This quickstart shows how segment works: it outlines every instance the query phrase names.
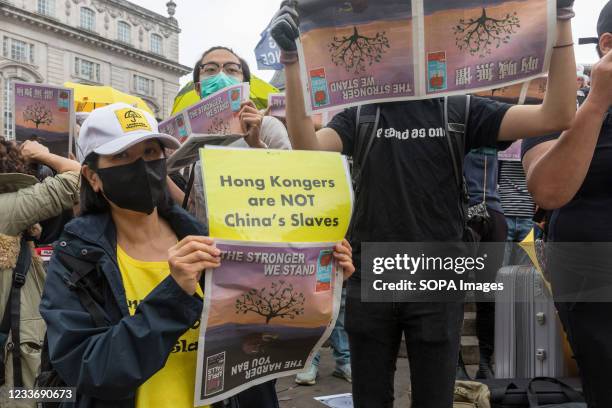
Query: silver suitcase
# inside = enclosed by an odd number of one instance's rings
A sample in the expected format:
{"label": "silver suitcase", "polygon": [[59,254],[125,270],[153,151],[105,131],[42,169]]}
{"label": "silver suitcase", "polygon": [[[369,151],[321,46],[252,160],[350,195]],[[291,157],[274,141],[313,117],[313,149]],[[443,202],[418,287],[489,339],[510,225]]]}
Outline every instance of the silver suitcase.
{"label": "silver suitcase", "polygon": [[567,376],[569,368],[564,355],[564,335],[561,324],[558,318],[553,299],[541,276],[533,266],[529,265],[503,267],[498,271],[497,282],[504,284],[504,290],[496,292],[495,327],[495,373],[497,378],[532,378],[540,376],[560,378]]}

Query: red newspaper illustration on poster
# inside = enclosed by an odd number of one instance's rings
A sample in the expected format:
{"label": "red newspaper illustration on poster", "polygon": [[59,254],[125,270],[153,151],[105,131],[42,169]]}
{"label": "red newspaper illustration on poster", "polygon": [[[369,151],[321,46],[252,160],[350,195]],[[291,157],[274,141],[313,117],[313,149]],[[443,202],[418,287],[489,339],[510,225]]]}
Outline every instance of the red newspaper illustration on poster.
{"label": "red newspaper illustration on poster", "polygon": [[346,234],[352,210],[352,191],[346,159],[337,153],[207,147],[200,151],[204,189],[210,233],[222,253],[220,267],[212,271],[206,271],[203,309],[199,342],[195,400],[197,406],[218,402],[253,386],[276,378],[296,374],[309,368],[315,355],[333,329],[340,305],[343,275],[333,256],[333,248]]}
{"label": "red newspaper illustration on poster", "polygon": [[172,136],[179,140],[180,143],[183,143],[188,137],[191,134],[186,117],[184,112],[179,112],[179,113],[160,123],[159,128],[160,133],[167,134]]}
{"label": "red newspaper illustration on poster", "polygon": [[268,94],[268,107],[270,116],[281,118],[285,118],[286,112],[286,107],[285,94],[281,93],[274,94]]}
{"label": "red newspaper illustration on poster", "polygon": [[375,101],[382,102],[415,96],[412,26],[413,15],[411,1],[401,0],[352,1],[322,0],[301,0],[298,4],[301,37],[299,44],[301,67],[307,107],[311,112],[318,112]]}
{"label": "red newspaper illustration on poster", "polygon": [[246,82],[226,88],[211,95],[185,110],[186,115],[189,122],[189,127],[192,133],[203,134],[225,135],[232,134],[243,134],[238,115],[242,102],[247,101],[249,97],[249,86]]}
{"label": "red newspaper illustration on poster", "polygon": [[168,171],[176,171],[192,165],[197,159],[199,149],[207,145],[228,146],[245,136],[240,121],[239,114],[242,103],[249,100],[250,87],[248,83],[241,83],[221,90],[203,99],[196,104],[180,112],[159,125],[160,132],[175,136],[183,145],[170,156],[167,163]]}
{"label": "red newspaper illustration on poster", "polygon": [[49,85],[19,82],[13,82],[13,102],[14,131],[15,139],[19,142],[30,140],[36,141],[46,146],[53,153],[65,157],[72,153],[72,142],[75,119],[73,89]]}
{"label": "red newspaper illustration on poster", "polygon": [[321,346],[321,339],[329,336],[337,310],[334,310],[334,296],[342,289],[342,276],[335,267],[332,256],[334,243],[288,245],[238,244],[220,241],[216,245],[222,252],[222,265],[213,273],[206,276],[205,306],[208,310],[204,336],[205,346],[203,352],[201,403],[206,404],[239,392],[244,389],[271,379],[298,373],[311,362],[314,355],[313,351]]}
{"label": "red newspaper illustration on poster", "polygon": [[[277,118],[284,121],[286,116],[286,101],[285,94],[281,93],[276,94],[269,94],[268,99],[269,115]],[[315,127],[315,128],[323,126],[327,124],[330,121],[325,119],[329,116],[325,116],[327,112],[320,114],[313,114],[311,118]]]}
{"label": "red newspaper illustration on poster", "polygon": [[473,93],[520,83],[545,75],[548,70],[556,26],[556,0],[405,0],[298,0],[301,34],[298,46],[306,105],[310,113],[370,103],[425,99],[456,94]]}

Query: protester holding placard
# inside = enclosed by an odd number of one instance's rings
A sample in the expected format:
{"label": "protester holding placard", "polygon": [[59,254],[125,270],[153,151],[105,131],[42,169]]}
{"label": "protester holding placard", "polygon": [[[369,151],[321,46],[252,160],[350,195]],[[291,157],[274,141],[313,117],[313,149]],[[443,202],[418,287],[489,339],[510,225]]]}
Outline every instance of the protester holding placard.
{"label": "protester holding placard", "polygon": [[[228,86],[250,81],[250,70],[246,61],[235,54],[231,49],[224,47],[213,47],[205,52],[194,68],[193,79],[197,92],[202,99]],[[255,106],[252,101],[242,103],[240,118],[243,130],[246,135],[244,139],[234,142],[231,146],[238,147],[290,149],[290,144],[286,128],[278,119],[268,116],[264,116]],[[250,403],[273,407],[278,404],[275,388],[275,381],[271,381],[251,388],[236,396],[245,404]],[[195,171],[197,175],[194,180],[194,192],[191,196],[194,210],[200,220],[204,222],[206,218],[205,205],[201,200],[204,198],[201,173],[201,163],[198,161]]]}
{"label": "protester holding placard", "polygon": [[612,369],[612,281],[609,243],[612,239],[612,112],[612,2],[608,2],[601,12],[597,26],[598,37],[595,41],[601,59],[592,69],[592,87],[570,128],[563,133],[524,141],[522,146],[523,160],[529,190],[540,207],[549,210],[546,240],[546,272],[550,277],[557,309],[578,365],[588,407],[612,407],[612,395],[610,391],[609,374]]}
{"label": "protester holding placard", "polygon": [[196,388],[196,403],[213,403],[236,397],[240,407],[268,408],[277,405],[276,398],[264,400],[265,392],[275,393],[271,380],[287,375],[297,374],[310,366],[321,344],[334,330],[333,321],[341,306],[342,272],[347,279],[354,271],[349,243],[344,239],[349,223],[352,206],[352,194],[346,158],[334,153],[207,147],[200,151],[204,191],[200,193],[206,201],[210,233],[223,253],[221,267],[206,274],[205,299],[200,334]]}
{"label": "protester holding placard", "polygon": [[[41,369],[40,386],[61,384],[77,389],[77,407],[193,407],[197,348],[203,304],[201,278],[203,270],[220,267],[220,253],[203,225],[171,202],[166,184],[167,179],[164,148],[175,149],[180,145],[172,136],[159,133],[155,119],[146,112],[125,104],[115,104],[93,111],[81,128],[79,146],[82,157],[81,215],[66,226],[51,261],[40,310],[48,328],[48,345],[43,351],[50,361]],[[238,398],[241,407],[278,408],[275,388],[260,386],[243,392]],[[339,262],[350,261],[350,247],[344,247]]]}
{"label": "protester holding placard", "polygon": [[[230,48],[222,47],[213,47],[205,52],[200,60],[196,63],[193,73],[193,80],[196,87],[196,91],[203,98],[228,86],[250,81],[250,70],[246,61],[235,54]],[[232,147],[243,147],[281,149],[290,149],[291,147],[286,127],[276,118],[269,116],[265,116],[255,108],[253,102],[247,102],[242,105],[240,117],[246,137],[231,144]],[[196,193],[190,196],[193,204],[191,207],[196,214],[198,219],[204,222],[206,220],[205,205],[202,200],[203,196],[202,191],[201,166],[198,161],[195,169],[197,176],[194,181],[194,189]]]}
{"label": "protester holding placard", "polygon": [[[431,99],[423,101],[392,103],[360,108],[360,114],[379,118],[379,127],[374,130],[370,152],[362,166],[352,239],[356,255],[356,265],[360,266],[360,244],[370,242],[402,242],[461,241],[465,234],[464,216],[461,211],[461,190],[454,175],[456,171],[448,144],[444,119],[444,99]],[[395,361],[403,332],[406,337],[411,370],[413,407],[451,407],[463,312],[463,301],[443,303],[366,303],[361,300],[360,276],[371,271],[358,271],[348,282],[346,329],[349,335],[353,381],[353,395],[355,407],[390,407],[393,403]],[[575,64],[572,46],[571,18],[573,1],[558,1],[558,32],[552,56],[548,90],[544,103],[538,106],[512,106],[475,97],[471,101],[465,137],[467,141],[466,151],[481,147],[495,147],[497,142],[537,136],[568,128],[575,114]],[[306,112],[295,40],[299,35],[297,11],[286,0],[272,23],[271,33],[282,51],[281,60],[285,65],[287,122],[293,149],[340,151],[350,156],[358,146],[358,129],[357,108],[348,109],[334,117],[327,127],[316,133]]]}
{"label": "protester holding placard", "polygon": [[42,385],[55,380],[77,389],[77,406],[150,407],[193,407],[193,397],[198,328],[202,305],[202,293],[198,282],[203,270],[219,266],[219,253],[204,227],[188,214],[170,202],[167,193],[164,148],[176,149],[179,143],[171,136],[158,133],[156,120],[148,113],[125,104],[115,104],[93,111],[81,128],[79,146],[82,156],[81,215],[66,226],[50,264],[40,311],[48,326],[48,353],[52,367],[43,367]]}
{"label": "protester holding placard", "polygon": [[[193,76],[196,91],[202,99],[231,85],[236,85],[242,82],[250,83],[250,70],[246,61],[235,54],[230,48],[218,46],[207,50],[198,61],[194,67]],[[288,149],[290,145],[286,129],[280,121],[270,116],[265,116],[257,109],[252,101],[242,103],[240,114],[239,114],[245,138],[232,144],[235,147],[246,147]]]}

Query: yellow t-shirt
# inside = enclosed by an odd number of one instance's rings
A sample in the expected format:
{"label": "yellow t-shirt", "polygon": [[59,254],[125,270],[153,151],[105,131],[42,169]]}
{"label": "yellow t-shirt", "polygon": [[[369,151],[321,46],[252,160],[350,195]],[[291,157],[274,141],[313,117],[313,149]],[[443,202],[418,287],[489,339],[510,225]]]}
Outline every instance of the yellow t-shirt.
{"label": "yellow t-shirt", "polygon": [[[136,408],[193,408],[194,396],[198,339],[200,330],[198,321],[194,326],[186,331],[179,339],[168,358],[164,367],[138,388],[136,395]],[[167,262],[146,262],[133,259],[117,245],[117,259],[125,289],[130,316],[134,314],[139,303],[160,283],[171,273]],[[202,297],[202,289],[198,286],[197,293]]]}

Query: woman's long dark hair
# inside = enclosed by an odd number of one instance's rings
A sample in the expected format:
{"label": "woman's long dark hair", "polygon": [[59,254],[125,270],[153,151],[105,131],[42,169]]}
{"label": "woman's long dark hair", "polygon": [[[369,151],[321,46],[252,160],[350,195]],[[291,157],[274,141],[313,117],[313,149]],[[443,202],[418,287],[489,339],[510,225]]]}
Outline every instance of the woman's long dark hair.
{"label": "woman's long dark hair", "polygon": [[[106,198],[99,192],[95,192],[87,180],[81,175],[80,198],[80,215],[94,214],[98,214],[110,212],[110,206]],[[95,153],[90,153],[84,160],[83,165],[87,165],[93,172],[98,171],[99,155]],[[161,213],[168,211],[174,204],[169,193],[167,187],[165,190],[165,198],[162,203],[158,208],[158,212]]]}
{"label": "woman's long dark hair", "polygon": [[15,141],[6,140],[0,136],[0,173],[20,173],[37,176],[36,166],[29,165],[25,159],[21,154],[19,147]]}

